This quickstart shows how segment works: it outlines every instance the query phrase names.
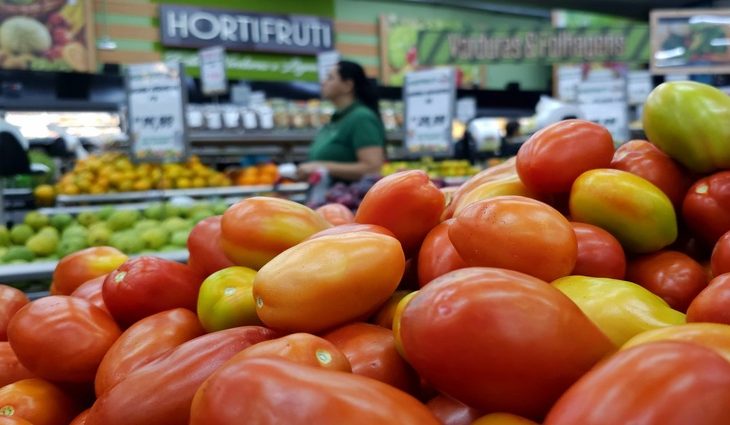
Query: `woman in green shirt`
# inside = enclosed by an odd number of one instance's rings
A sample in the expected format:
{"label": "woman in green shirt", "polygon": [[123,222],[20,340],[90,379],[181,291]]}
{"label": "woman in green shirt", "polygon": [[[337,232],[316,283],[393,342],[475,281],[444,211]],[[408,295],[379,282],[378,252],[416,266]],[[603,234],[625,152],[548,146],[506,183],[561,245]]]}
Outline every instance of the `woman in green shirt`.
{"label": "woman in green shirt", "polygon": [[309,161],[299,165],[298,174],[300,178],[306,178],[317,169],[325,168],[334,179],[355,181],[368,174],[378,173],[385,160],[384,146],[385,142],[385,131],[379,115],[377,95],[360,65],[349,61],[340,61],[337,66],[332,68],[322,86],[322,97],[334,103],[336,110],[330,122],[319,131],[309,149]]}

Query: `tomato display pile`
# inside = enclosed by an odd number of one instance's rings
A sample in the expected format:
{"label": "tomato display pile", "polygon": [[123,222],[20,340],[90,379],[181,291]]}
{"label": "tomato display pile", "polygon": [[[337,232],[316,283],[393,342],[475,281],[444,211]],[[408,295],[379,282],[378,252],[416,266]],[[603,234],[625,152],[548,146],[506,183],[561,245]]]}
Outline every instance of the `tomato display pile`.
{"label": "tomato display pile", "polygon": [[54,273],[50,296],[31,301],[20,291],[0,285],[0,424],[71,425],[395,424],[534,425],[730,425],[730,98],[707,85],[674,81],[657,87],[646,102],[644,124],[649,141],[631,141],[616,149],[606,128],[581,120],[564,120],[533,135],[513,159],[481,172],[453,192],[438,189],[421,170],[391,174],[375,183],[354,214],[342,206],[328,205],[317,210],[286,200],[261,197],[242,200],[220,216],[201,221],[190,233],[188,265],[151,257],[128,258],[112,247],[92,247],[62,259]]}

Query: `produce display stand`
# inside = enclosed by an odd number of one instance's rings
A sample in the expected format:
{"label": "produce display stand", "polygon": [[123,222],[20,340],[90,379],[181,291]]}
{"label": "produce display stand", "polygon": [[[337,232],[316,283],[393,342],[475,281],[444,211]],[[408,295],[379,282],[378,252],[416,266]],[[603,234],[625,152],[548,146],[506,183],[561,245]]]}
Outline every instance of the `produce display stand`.
{"label": "produce display stand", "polygon": [[233,186],[210,188],[156,190],[136,192],[125,192],[91,195],[59,195],[56,199],[56,203],[59,207],[83,204],[94,204],[141,201],[157,201],[166,200],[176,197],[207,198],[243,197],[266,193],[294,194],[306,192],[309,188],[308,183],[288,183],[277,185]]}
{"label": "produce display stand", "polygon": [[[49,282],[58,261],[45,261],[43,262],[37,262],[18,264],[10,264],[0,266],[0,282],[5,283],[10,283],[28,280],[47,279]],[[173,251],[145,254],[170,260],[180,262],[186,262],[188,257],[188,250],[180,250],[178,251]],[[131,257],[139,256],[138,254]]]}

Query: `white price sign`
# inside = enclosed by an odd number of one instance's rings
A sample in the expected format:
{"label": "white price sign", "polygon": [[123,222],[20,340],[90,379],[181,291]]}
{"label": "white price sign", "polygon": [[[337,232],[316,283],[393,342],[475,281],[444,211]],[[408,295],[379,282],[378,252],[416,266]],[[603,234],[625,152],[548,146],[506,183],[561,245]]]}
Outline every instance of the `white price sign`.
{"label": "white price sign", "polygon": [[565,102],[575,102],[577,97],[577,87],[583,80],[583,68],[579,66],[562,65],[557,67],[556,75],[557,83],[557,98]]}
{"label": "white price sign", "polygon": [[405,142],[407,150],[412,153],[450,153],[452,148],[452,123],[454,115],[456,88],[456,76],[453,68],[438,68],[433,70],[417,71],[406,74],[403,93],[405,108]]}
{"label": "white price sign", "polygon": [[629,127],[629,121],[628,104],[626,100],[626,82],[622,79],[609,79],[611,80],[589,81],[581,83],[578,87],[577,98],[585,119],[602,125],[608,129],[615,141],[620,143],[628,141],[630,136]]}
{"label": "white price sign", "polygon": [[648,96],[654,87],[653,84],[652,77],[649,71],[629,71],[627,77],[627,87],[628,103],[632,105],[642,105],[646,100]]}
{"label": "white price sign", "polygon": [[340,60],[340,56],[339,52],[335,51],[325,51],[317,54],[318,75],[320,84],[322,84],[326,79],[328,74],[332,68],[336,66]]}
{"label": "white price sign", "polygon": [[225,62],[226,55],[223,47],[219,46],[214,46],[199,50],[200,75],[202,92],[206,95],[224,94],[227,90],[227,84]]}
{"label": "white price sign", "polygon": [[138,161],[151,162],[178,162],[187,158],[188,150],[185,116],[186,92],[183,88],[183,73],[181,65],[177,63],[151,63],[128,65],[126,73],[129,133],[132,157]]}

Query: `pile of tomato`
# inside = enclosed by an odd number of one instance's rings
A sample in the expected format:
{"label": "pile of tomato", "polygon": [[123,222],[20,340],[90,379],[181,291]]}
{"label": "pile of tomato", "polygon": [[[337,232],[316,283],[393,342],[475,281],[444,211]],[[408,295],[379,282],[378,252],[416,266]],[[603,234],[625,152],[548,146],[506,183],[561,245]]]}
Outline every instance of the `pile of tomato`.
{"label": "pile of tomato", "polygon": [[44,425],[427,424],[469,425],[730,424],[730,170],[730,105],[730,98],[714,88],[691,82],[672,82],[655,88],[645,106],[644,125],[649,141],[635,140],[615,149],[607,129],[587,121],[566,120],[536,132],[513,159],[478,174],[456,190],[438,189],[422,171],[406,171],[385,177],[372,187],[355,213],[334,203],[315,210],[288,200],[260,197],[240,201],[220,216],[201,221],[190,234],[188,265],[153,257],[130,258],[111,247],[90,248],[62,259],[54,273],[50,296],[30,302],[18,289],[0,287],[0,424]]}

